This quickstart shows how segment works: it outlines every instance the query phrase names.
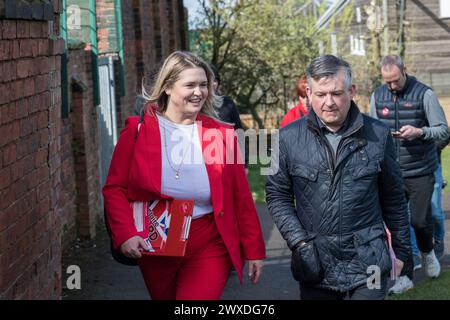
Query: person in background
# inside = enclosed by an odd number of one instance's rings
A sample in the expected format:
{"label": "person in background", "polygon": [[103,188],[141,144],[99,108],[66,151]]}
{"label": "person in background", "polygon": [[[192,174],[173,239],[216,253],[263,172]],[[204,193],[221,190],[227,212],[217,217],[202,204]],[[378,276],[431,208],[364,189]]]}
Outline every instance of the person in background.
{"label": "person in background", "polygon": [[[432,208],[432,214],[434,230],[433,232],[434,244],[434,249],[437,259],[441,259],[444,255],[445,249],[444,243],[445,237],[445,214],[442,207],[442,191],[445,187],[442,172],[441,151],[447,146],[450,141],[450,131],[449,129],[445,138],[436,142],[436,146],[438,155],[438,168],[435,170],[434,175],[435,181],[431,204]],[[413,227],[411,225],[411,242],[413,255],[414,269],[415,270],[422,268],[422,262]]]}
{"label": "person in background", "polygon": [[[230,131],[234,136],[234,129],[216,119],[215,108],[220,102],[213,89],[214,76],[208,64],[192,53],[177,51],[167,57],[158,73],[151,94],[143,94],[146,100],[143,121],[138,129],[139,116],[128,118],[115,148],[103,192],[106,214],[111,230],[114,249],[120,249],[125,256],[136,259],[152,300],[211,300],[220,298],[233,266],[242,284],[244,262],[248,262],[249,277],[253,283],[257,283],[262,271],[262,261],[265,257],[265,246],[258,217],[240,157],[236,139],[230,143],[226,138]],[[148,256],[141,252],[149,250],[143,239],[137,234],[130,202],[155,200],[156,199],[191,199],[195,201],[185,256],[181,257]],[[233,152],[234,157],[227,157],[228,152]]]}
{"label": "person in background", "polygon": [[432,197],[432,213],[434,224],[434,248],[436,256],[439,260],[442,258],[445,252],[444,239],[445,241],[445,215],[444,211],[442,207],[442,190],[445,188],[442,171],[442,162],[441,155],[442,151],[450,142],[450,131],[447,127],[447,134],[445,138],[436,142],[436,146],[438,154],[438,167],[434,173],[435,180],[434,189]]}
{"label": "person in background", "polygon": [[[409,202],[410,219],[425,266],[425,272],[428,277],[435,278],[439,276],[441,268],[439,261],[435,255],[433,239],[433,227],[431,203],[435,182],[434,173],[438,167],[438,159],[435,142],[444,138],[448,131],[448,127],[444,112],[434,92],[427,86],[408,74],[401,58],[396,55],[389,55],[382,58],[380,65],[381,75],[385,83],[375,90],[371,98],[370,115],[380,120],[389,127],[394,138],[396,158],[400,165],[407,198]],[[414,265],[412,252],[406,263],[401,275],[390,289],[389,293],[397,294],[402,293],[413,288],[413,271]]]}
{"label": "person in background", "polygon": [[[218,115],[220,120],[233,125],[235,130],[239,129],[244,130],[240,118],[239,110],[233,100],[226,95],[222,95],[223,101],[221,105],[218,108]],[[214,74],[214,79],[213,86],[215,91],[217,95],[221,95],[221,93],[219,89],[221,81],[221,78],[217,68],[213,64],[209,64]],[[245,161],[245,171],[248,176],[248,169],[249,157],[247,144],[244,149]]]}
{"label": "person in background", "polygon": [[302,76],[298,78],[296,85],[296,91],[298,102],[295,106],[290,109],[283,118],[280,125],[280,129],[290,123],[308,114],[309,103],[306,91],[307,85],[307,79],[306,75],[302,75]]}
{"label": "person in background", "polygon": [[[218,108],[218,113],[219,119],[223,121],[234,125],[235,130],[239,129],[243,129],[243,127],[240,118],[239,111],[232,99],[225,95],[223,95],[223,100],[222,104]],[[212,70],[214,75],[214,79],[213,86],[215,91],[217,95],[221,95],[219,87],[220,87],[221,79],[220,75],[216,67],[212,64],[209,64]]]}

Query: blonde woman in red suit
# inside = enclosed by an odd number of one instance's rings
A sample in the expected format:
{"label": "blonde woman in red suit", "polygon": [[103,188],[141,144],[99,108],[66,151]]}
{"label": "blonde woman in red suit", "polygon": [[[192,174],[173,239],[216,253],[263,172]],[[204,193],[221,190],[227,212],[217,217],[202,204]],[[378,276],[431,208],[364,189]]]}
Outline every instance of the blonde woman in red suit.
{"label": "blonde woman in red suit", "polygon": [[[165,61],[157,77],[151,95],[144,94],[148,100],[143,121],[137,131],[139,117],[129,117],[115,148],[108,175],[103,191],[107,216],[112,231],[113,245],[128,257],[138,258],[140,269],[152,299],[220,299],[231,270],[234,266],[242,284],[244,263],[248,260],[249,274],[253,283],[258,282],[262,269],[262,261],[265,257],[265,247],[259,221],[245,173],[243,162],[239,155],[236,139],[233,135],[232,126],[216,120],[215,108],[220,102],[213,89],[214,76],[209,66],[197,56],[187,52],[174,52]],[[142,255],[147,246],[137,234],[129,201],[144,201],[170,198],[195,200],[194,212],[185,257],[161,257]],[[137,134],[135,145],[131,143]]]}

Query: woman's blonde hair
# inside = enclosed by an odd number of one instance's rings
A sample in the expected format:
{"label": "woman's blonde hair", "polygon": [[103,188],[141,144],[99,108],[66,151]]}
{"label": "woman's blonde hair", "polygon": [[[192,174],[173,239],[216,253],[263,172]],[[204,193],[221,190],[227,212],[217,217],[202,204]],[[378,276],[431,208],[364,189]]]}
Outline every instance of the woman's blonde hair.
{"label": "woman's blonde hair", "polygon": [[221,96],[216,95],[213,86],[214,76],[213,72],[208,64],[200,58],[192,53],[184,51],[175,51],[167,57],[157,74],[153,85],[151,89],[151,94],[148,94],[143,84],[142,87],[142,97],[149,102],[145,111],[150,111],[149,108],[152,105],[157,104],[157,110],[162,113],[163,113],[167,110],[169,98],[165,91],[173,86],[174,83],[179,80],[179,76],[181,72],[189,68],[202,68],[205,72],[207,79],[208,95],[204,104],[200,112],[204,114],[217,119],[217,113],[216,109],[221,106],[222,100]]}

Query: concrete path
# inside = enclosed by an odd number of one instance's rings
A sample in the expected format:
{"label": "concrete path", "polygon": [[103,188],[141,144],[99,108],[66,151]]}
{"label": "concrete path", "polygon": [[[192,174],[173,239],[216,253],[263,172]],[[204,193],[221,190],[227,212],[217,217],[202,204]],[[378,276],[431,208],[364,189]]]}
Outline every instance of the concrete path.
{"label": "concrete path", "polygon": [[[71,300],[76,299],[86,300],[107,299],[132,299],[136,300],[149,299],[149,297],[138,267],[129,267],[118,264],[111,258],[109,248],[109,240],[103,227],[95,241],[79,242],[63,254],[63,299]],[[260,218],[267,250],[267,256],[261,279],[256,285],[252,285],[246,277],[242,287],[235,272],[230,276],[223,298],[229,300],[240,300],[244,299],[251,300],[297,300],[299,296],[298,284],[293,279],[290,272],[290,252],[280,234],[270,218],[265,204],[257,204],[258,213]],[[447,232],[445,241],[446,255],[441,262],[443,266],[450,268],[450,194],[443,193],[443,207],[447,214],[446,227]],[[65,285],[70,274],[66,274],[68,265],[78,265],[81,270],[81,289],[68,290]],[[423,271],[417,271],[415,281],[419,281],[424,278]],[[244,275],[248,274],[246,269]]]}
{"label": "concrete path", "polygon": [[[257,208],[260,219],[264,237],[266,244],[266,253],[267,257],[264,263],[263,273],[259,282],[255,285],[251,284],[248,278],[244,278],[244,282],[241,287],[236,273],[233,273],[229,280],[222,299],[237,300],[244,299],[253,300],[251,299],[261,300],[297,300],[299,296],[299,292],[298,283],[292,278],[290,268],[290,251],[278,230],[274,225],[268,212],[266,204],[257,204]],[[247,275],[247,266],[244,272],[244,276]]]}
{"label": "concrete path", "polygon": [[[118,264],[110,256],[108,237],[104,231],[100,230],[96,241],[79,242],[64,254],[63,261],[63,287],[70,275],[64,273],[69,265],[78,265],[81,270],[81,290],[69,290],[65,287],[63,291],[63,298],[68,300],[75,299],[149,299],[145,286],[138,267],[129,267]],[[257,207],[267,248],[267,257],[265,263],[263,276],[256,285],[252,285],[247,277],[241,287],[236,273],[232,272],[222,299],[232,300],[251,299],[263,300],[268,299],[298,299],[298,285],[292,278],[290,272],[290,252],[278,231],[274,226],[269,215],[265,204],[258,204]]]}

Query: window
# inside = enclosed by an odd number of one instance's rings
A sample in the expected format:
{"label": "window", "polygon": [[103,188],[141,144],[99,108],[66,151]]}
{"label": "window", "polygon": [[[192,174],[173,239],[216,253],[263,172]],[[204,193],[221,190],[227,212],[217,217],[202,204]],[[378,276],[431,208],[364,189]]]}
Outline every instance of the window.
{"label": "window", "polygon": [[355,36],[351,35],[349,36],[350,46],[350,51],[352,55],[354,55],[365,56],[366,54],[364,46],[364,40],[362,36]]}
{"label": "window", "polygon": [[450,18],[450,1],[446,0],[440,0],[440,18]]}

